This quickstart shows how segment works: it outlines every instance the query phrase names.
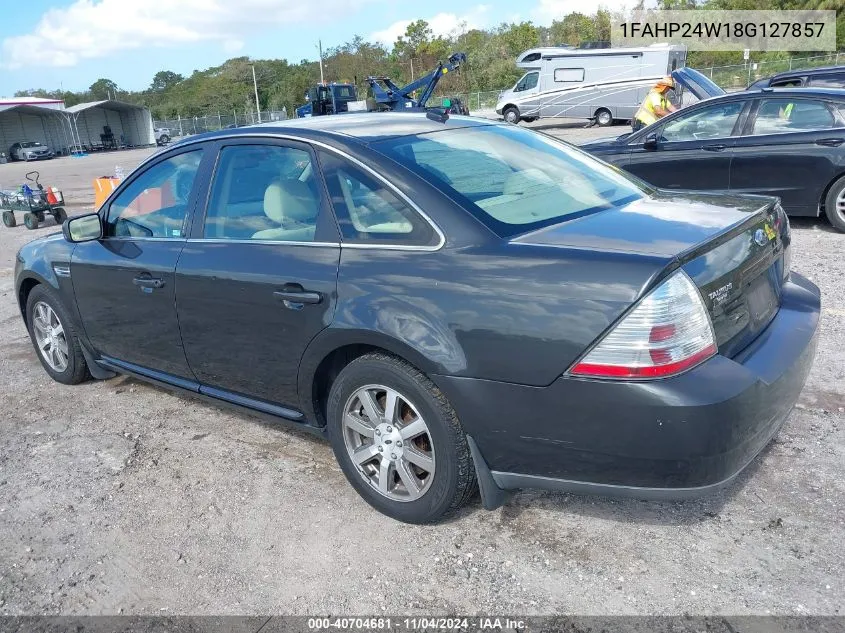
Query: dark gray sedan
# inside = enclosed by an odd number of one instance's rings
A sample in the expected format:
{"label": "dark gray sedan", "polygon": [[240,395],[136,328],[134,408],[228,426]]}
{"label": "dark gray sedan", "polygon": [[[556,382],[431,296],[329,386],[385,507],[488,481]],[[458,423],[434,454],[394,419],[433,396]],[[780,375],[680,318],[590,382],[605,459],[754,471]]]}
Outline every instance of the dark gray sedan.
{"label": "dark gray sedan", "polygon": [[845,91],[805,88],[735,93],[713,98],[683,109],[635,133],[584,144],[582,148],[662,188],[762,194],[779,196],[788,215],[816,217],[824,213],[836,229],[845,231]]}
{"label": "dark gray sedan", "polygon": [[321,117],[192,137],[156,154],[123,181],[98,213],[70,219],[61,234],[34,241],[20,249],[15,270],[16,297],[44,371],[66,385],[124,373],[328,437],[347,479],[371,506],[404,522],[429,522],[466,503],[479,485],[484,506],[497,507],[507,490],[524,487],[669,498],[701,494],[730,482],[776,434],[802,389],[813,359],[820,306],[818,288],[790,269],[790,228],[776,198],[665,192],[651,188],[567,145],[515,126],[456,116],[392,113]]}

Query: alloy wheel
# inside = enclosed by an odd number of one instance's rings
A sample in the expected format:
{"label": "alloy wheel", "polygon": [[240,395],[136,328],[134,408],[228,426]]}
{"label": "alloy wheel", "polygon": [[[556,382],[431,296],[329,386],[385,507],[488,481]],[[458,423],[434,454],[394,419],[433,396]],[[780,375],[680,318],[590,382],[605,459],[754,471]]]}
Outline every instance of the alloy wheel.
{"label": "alloy wheel", "polygon": [[39,352],[44,360],[55,372],[62,373],[67,369],[69,353],[68,344],[64,328],[55,311],[46,303],[38,301],[33,308],[33,328]]}
{"label": "alloy wheel", "polygon": [[845,187],[839,193],[835,202],[835,209],[840,218],[845,222]]}
{"label": "alloy wheel", "polygon": [[382,495],[394,501],[408,502],[418,499],[425,494],[430,487],[435,473],[435,456],[432,438],[428,426],[417,408],[403,395],[392,388],[381,385],[367,385],[356,390],[347,401],[344,407],[343,431],[344,441],[349,457],[365,481]]}

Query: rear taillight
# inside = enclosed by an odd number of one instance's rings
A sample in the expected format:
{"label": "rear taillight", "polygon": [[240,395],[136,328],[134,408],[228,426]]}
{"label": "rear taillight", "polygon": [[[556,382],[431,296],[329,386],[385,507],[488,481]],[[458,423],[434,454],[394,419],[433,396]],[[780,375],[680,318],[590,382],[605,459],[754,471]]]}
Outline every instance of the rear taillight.
{"label": "rear taillight", "polygon": [[694,284],[683,271],[678,271],[650,293],[627,315],[584,357],[571,368],[570,374],[579,376],[622,379],[635,378],[659,378],[677,374],[690,368],[715,354],[717,350],[712,326],[702,298]]}

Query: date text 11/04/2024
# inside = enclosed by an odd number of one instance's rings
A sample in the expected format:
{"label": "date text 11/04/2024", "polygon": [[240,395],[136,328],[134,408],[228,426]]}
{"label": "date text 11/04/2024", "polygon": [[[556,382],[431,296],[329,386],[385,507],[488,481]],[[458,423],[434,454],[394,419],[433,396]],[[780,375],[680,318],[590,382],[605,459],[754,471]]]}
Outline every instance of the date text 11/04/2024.
{"label": "date text 11/04/2024", "polygon": [[392,618],[388,617],[323,617],[309,618],[307,622],[308,629],[313,631],[328,630],[362,631],[371,630],[383,630],[387,631],[397,629],[413,631],[422,630],[464,631],[469,630],[521,630],[525,628],[524,620],[506,617],[429,617],[417,616],[413,617]]}
{"label": "date text 11/04/2024", "polygon": [[826,22],[759,22],[722,22],[718,23],[704,22],[624,22],[619,24],[623,37],[642,37],[651,38],[655,37],[686,38],[753,38],[758,36],[776,38],[818,38],[822,36]]}

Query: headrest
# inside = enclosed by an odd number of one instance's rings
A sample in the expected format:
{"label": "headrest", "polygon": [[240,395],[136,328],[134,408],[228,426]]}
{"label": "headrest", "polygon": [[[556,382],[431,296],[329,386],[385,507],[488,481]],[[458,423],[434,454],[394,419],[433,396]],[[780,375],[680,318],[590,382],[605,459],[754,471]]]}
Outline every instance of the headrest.
{"label": "headrest", "polygon": [[314,219],[318,212],[318,201],[309,187],[303,182],[293,179],[276,180],[267,187],[264,196],[264,211],[266,216],[279,224],[283,224],[287,221],[298,221],[302,222]]}

